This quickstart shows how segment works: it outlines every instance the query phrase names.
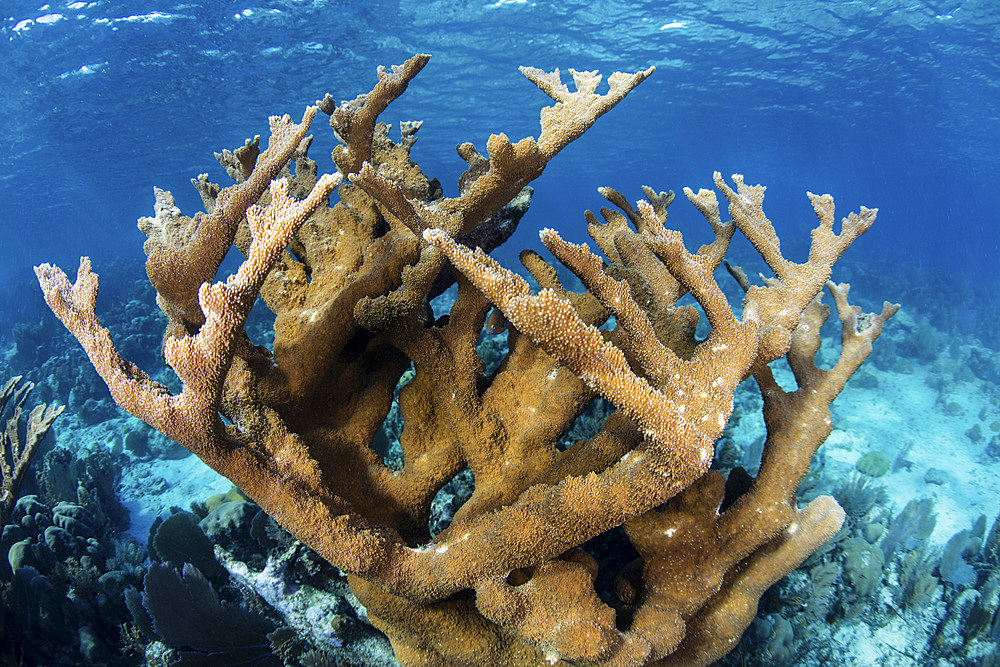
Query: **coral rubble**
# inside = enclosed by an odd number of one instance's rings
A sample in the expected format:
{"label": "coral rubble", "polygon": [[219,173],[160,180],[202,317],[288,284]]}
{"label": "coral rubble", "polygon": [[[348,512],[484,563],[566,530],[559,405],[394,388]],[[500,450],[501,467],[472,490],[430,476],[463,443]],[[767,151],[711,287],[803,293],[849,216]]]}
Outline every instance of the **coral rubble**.
{"label": "coral rubble", "polygon": [[[83,257],[75,283],[49,264],[35,268],[47,303],[83,346],[120,406],[183,445],[232,481],[289,531],[346,573],[371,622],[388,635],[402,664],[707,664],[728,652],[753,618],[760,595],[839,530],[845,513],[829,495],[798,508],[793,495],[832,427],[829,406],[864,360],[896,305],[867,316],[848,303],[848,287],[829,282],[833,264],[876,219],[872,208],[850,214],[835,233],[833,197],[808,195],[819,219],[806,263],[787,260],[763,207],[764,187],[713,177],[733,220],[724,223],[715,191],[685,191],[716,237],[693,254],[665,223],[673,195],[647,189],[635,208],[613,189],[601,191],[618,209],[588,216],[588,230],[605,259],[544,229],[544,245],[582,281],[587,291],[573,294],[539,254],[521,253],[541,292],[469,244],[495,246],[510,235],[501,225],[524,212],[498,215],[556,155],[654,71],[610,75],[608,93],[598,93],[600,74],[572,71],[574,91],[558,75],[524,67],[521,72],[555,102],[541,111],[541,135],[513,143],[503,134],[490,136],[485,157],[466,142],[457,151],[468,164],[455,197],[446,197],[409,157],[419,123],[404,123],[397,143],[377,118],[429,61],[422,54],[379,74],[372,92],[336,106],[330,96],[306,110],[300,123],[272,116],[269,146],[261,152],[259,138],[218,156],[237,184],[223,189],[203,176],[195,180],[207,212],[184,217],[168,192],[156,191],[155,216],[141,220],[149,276],[168,321],[161,351],[184,385],[176,396],[120,355],[94,312],[98,280]],[[711,470],[715,443],[731,415],[735,387],[752,376],[761,388],[767,432],[759,474],[738,484]],[[739,318],[713,277],[738,229],[775,274],[756,286],[734,269],[746,293]],[[437,535],[428,530],[432,502],[439,491],[467,467],[475,480],[470,496]],[[342,144],[333,152],[337,174],[322,176],[308,155],[310,122],[323,110]],[[476,345],[493,306],[502,311],[508,349],[496,370],[486,374]],[[840,359],[826,371],[814,363],[828,309],[819,300],[827,285],[843,329]],[[598,395],[616,407],[594,436],[563,449],[556,444]],[[620,527],[634,549],[624,562],[599,562],[581,545]],[[275,315],[273,348],[254,345],[243,325],[258,296]],[[402,469],[385,466],[383,424],[392,409],[401,416]],[[428,298],[440,293],[444,283],[457,282],[457,298],[447,316],[435,317]],[[231,245],[247,256],[237,272],[221,282],[211,282]],[[791,392],[780,388],[767,365],[785,356],[799,386]],[[687,294],[699,304],[712,330],[697,338],[698,309],[677,302]],[[594,586],[602,568],[611,568],[613,591]]]}

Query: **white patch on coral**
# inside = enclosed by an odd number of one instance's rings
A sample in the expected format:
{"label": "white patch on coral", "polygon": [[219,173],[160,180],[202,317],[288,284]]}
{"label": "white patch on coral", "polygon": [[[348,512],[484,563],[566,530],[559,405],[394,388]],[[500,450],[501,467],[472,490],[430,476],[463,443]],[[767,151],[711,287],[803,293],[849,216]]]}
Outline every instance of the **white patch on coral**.
{"label": "white patch on coral", "polygon": [[[320,645],[340,646],[341,640],[333,629],[339,616],[334,604],[317,604],[326,594],[306,584],[297,584],[288,570],[284,556],[298,548],[292,544],[287,552],[280,557],[269,556],[263,571],[255,571],[220,547],[216,547],[216,557],[235,579],[254,591],[278,613],[283,617],[288,625],[300,631],[307,630]],[[336,598],[328,597],[331,601]]]}

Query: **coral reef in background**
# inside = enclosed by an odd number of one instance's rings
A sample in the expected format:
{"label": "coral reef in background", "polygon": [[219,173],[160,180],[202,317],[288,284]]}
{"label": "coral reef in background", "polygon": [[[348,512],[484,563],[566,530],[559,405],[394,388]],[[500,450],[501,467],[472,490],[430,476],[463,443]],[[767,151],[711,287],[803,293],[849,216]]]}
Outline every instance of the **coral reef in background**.
{"label": "coral reef in background", "polygon": [[122,653],[119,626],[131,619],[121,602],[124,590],[141,582],[144,553],[133,543],[117,538],[113,528],[92,503],[52,502],[35,495],[25,495],[18,500],[0,538],[0,550],[5,555],[0,564],[0,659],[6,664],[41,665],[95,664],[110,665],[132,665],[135,659]]}
{"label": "coral reef in background", "polygon": [[[588,230],[605,259],[544,229],[545,246],[581,280],[587,291],[573,294],[539,254],[522,252],[522,262],[543,289],[534,294],[525,280],[464,243],[494,246],[510,236],[501,209],[520,196],[551,159],[653,72],[612,73],[608,93],[598,94],[600,74],[573,71],[574,92],[553,73],[522,67],[523,74],[556,102],[541,111],[541,135],[513,143],[503,134],[490,136],[485,157],[466,142],[457,151],[468,164],[456,197],[446,197],[409,157],[419,123],[403,123],[398,143],[376,119],[429,60],[420,54],[380,75],[372,92],[336,106],[329,96],[306,111],[300,123],[273,116],[267,150],[255,139],[218,156],[237,184],[223,189],[202,176],[194,180],[207,210],[190,218],[180,214],[169,192],[156,190],[155,216],[142,219],[149,278],[168,321],[161,351],[184,386],[177,395],[122,357],[95,314],[97,276],[83,257],[75,283],[49,264],[35,268],[48,305],[81,343],[120,406],[181,444],[235,483],[275,520],[349,576],[350,586],[404,664],[707,664],[728,652],[754,617],[760,595],[839,530],[845,514],[833,498],[820,495],[800,509],[793,495],[832,426],[829,406],[864,360],[896,305],[868,315],[848,303],[848,287],[829,282],[832,265],[876,219],[870,208],[844,218],[836,234],[832,196],[808,195],[819,220],[805,264],[786,260],[763,208],[764,187],[713,177],[733,221],[723,222],[715,191],[684,192],[708,222],[715,239],[692,254],[665,222],[674,195],[647,190],[635,208],[613,189],[601,191],[617,209],[588,216]],[[757,477],[710,472],[715,444],[730,418],[736,386],[752,376],[760,387],[767,432]],[[713,277],[738,228],[775,274],[756,286],[734,269],[745,294],[739,319]],[[332,153],[338,174],[321,176],[307,153],[309,126],[319,109],[328,114],[340,145]],[[467,468],[474,477],[470,495],[437,534],[429,531],[434,496]],[[502,311],[508,350],[488,375],[476,347],[492,306]],[[841,352],[833,366],[823,371],[814,362],[829,309],[819,300],[828,285],[841,325]],[[559,440],[598,395],[616,408],[593,435],[564,449]],[[634,550],[627,562],[599,561],[581,545],[622,528]],[[243,326],[258,296],[275,314],[273,347],[254,344]],[[395,408],[401,421],[402,468],[394,469],[382,460],[383,424]],[[231,245],[243,252],[246,261],[225,282],[211,282]],[[458,296],[447,315],[436,316],[428,299],[455,280]],[[782,390],[768,364],[785,357],[798,388]],[[689,294],[711,325],[706,337],[695,336],[700,310],[678,302]],[[613,592],[594,581],[613,581]]]}
{"label": "coral reef in background", "polygon": [[5,524],[13,509],[33,455],[55,420],[64,410],[65,406],[40,404],[34,407],[29,414],[22,430],[21,417],[24,404],[35,384],[28,382],[21,385],[22,376],[16,376],[9,379],[0,389],[0,418],[10,403],[11,407],[10,414],[0,432],[0,528]]}
{"label": "coral reef in background", "polygon": [[[980,514],[971,527],[954,534],[941,550],[928,540],[937,520],[931,498],[911,500],[898,514],[881,504],[869,505],[849,519],[840,533],[808,558],[801,568],[778,583],[761,598],[759,615],[734,651],[720,661],[720,665],[757,665],[860,664],[873,654],[864,647],[877,647],[901,664],[914,665],[997,667],[1000,663],[1000,516],[988,531],[986,517]],[[834,493],[843,502],[869,487],[856,484],[842,487]]]}

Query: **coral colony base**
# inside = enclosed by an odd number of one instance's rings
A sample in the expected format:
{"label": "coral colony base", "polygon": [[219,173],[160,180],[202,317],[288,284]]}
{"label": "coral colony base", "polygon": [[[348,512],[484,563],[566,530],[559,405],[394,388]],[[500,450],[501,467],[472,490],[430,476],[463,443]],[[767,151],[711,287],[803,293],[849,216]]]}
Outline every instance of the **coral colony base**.
{"label": "coral colony base", "polygon": [[[389,636],[400,664],[706,665],[728,652],[754,617],[760,595],[837,532],[846,516],[834,498],[821,495],[799,509],[793,496],[817,449],[831,432],[830,404],[865,359],[897,306],[886,303],[878,315],[864,315],[848,302],[848,286],[829,282],[832,265],[876,219],[872,208],[848,215],[835,234],[833,197],[808,195],[819,220],[805,264],[784,259],[774,229],[762,209],[764,188],[713,176],[733,219],[723,223],[715,191],[684,189],[716,237],[694,254],[665,222],[673,194],[650,190],[634,207],[612,189],[601,191],[618,209],[587,215],[588,230],[604,259],[546,229],[540,234],[545,245],[587,288],[570,293],[541,255],[523,251],[521,261],[541,287],[540,292],[484,254],[505,241],[531,196],[527,187],[551,159],[653,72],[613,73],[606,93],[598,94],[599,73],[573,71],[573,92],[553,73],[522,67],[522,73],[556,102],[541,111],[541,136],[511,143],[504,134],[490,136],[485,158],[466,142],[457,149],[468,164],[456,197],[446,198],[409,157],[419,123],[402,123],[399,143],[376,118],[402,92],[430,58],[419,54],[390,71],[380,68],[373,92],[335,106],[330,96],[306,110],[300,123],[272,116],[268,147],[261,152],[258,138],[219,157],[237,183],[224,189],[202,176],[195,181],[207,211],[186,218],[166,191],[156,191],[155,217],[141,219],[149,277],[168,320],[161,352],[184,385],[176,395],[122,357],[94,313],[98,279],[84,257],[74,283],[50,264],[35,268],[46,302],[83,346],[119,406],[175,440],[234,483],[286,529],[346,573],[371,622]],[[761,389],[767,435],[758,476],[726,482],[711,466],[715,445],[730,417],[736,386],[752,375]],[[740,320],[713,278],[738,228],[775,274],[757,286],[733,269],[745,292]],[[475,478],[471,495],[437,535],[427,528],[434,494],[467,467]],[[333,153],[337,174],[320,176],[308,154],[310,124],[319,110],[328,115],[340,144]],[[842,328],[842,352],[833,367],[821,371],[814,361],[829,308],[819,302],[824,285],[830,290]],[[476,346],[492,306],[502,311],[508,349],[495,371],[486,374]],[[593,437],[564,448],[556,444],[598,394],[616,408]],[[402,469],[386,466],[373,443],[395,404],[402,419]],[[243,324],[259,296],[275,314],[272,350],[250,341]],[[580,545],[620,528],[631,547],[625,560],[597,559]],[[458,296],[448,314],[435,318],[428,301],[456,282]],[[247,258],[224,282],[211,282],[231,245]],[[785,357],[799,387],[780,389],[768,364]],[[687,294],[698,303],[712,330],[700,341],[694,334],[700,311],[677,301]],[[609,569],[615,579],[610,592],[594,585]],[[405,372],[410,378],[394,401],[394,391]]]}

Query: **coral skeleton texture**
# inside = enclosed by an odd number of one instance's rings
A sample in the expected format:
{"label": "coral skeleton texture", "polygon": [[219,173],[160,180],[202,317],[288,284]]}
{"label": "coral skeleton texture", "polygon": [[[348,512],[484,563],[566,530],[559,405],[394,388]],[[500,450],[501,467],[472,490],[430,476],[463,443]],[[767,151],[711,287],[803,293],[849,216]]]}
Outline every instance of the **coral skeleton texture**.
{"label": "coral skeleton texture", "polygon": [[[170,193],[156,190],[155,217],[142,219],[148,275],[168,320],[162,354],[184,384],[177,396],[121,356],[94,311],[99,279],[83,257],[75,283],[50,264],[35,268],[48,304],[83,346],[120,406],[183,445],[237,485],[294,535],[348,574],[353,589],[404,665],[704,665],[727,653],[754,617],[759,596],[840,529],[845,514],[832,497],[821,496],[799,509],[793,496],[814,454],[831,431],[830,404],[866,357],[897,305],[865,317],[847,301],[848,287],[829,282],[833,263],[874,223],[876,211],[862,207],[835,227],[833,197],[808,195],[819,219],[806,263],[787,261],[763,208],[764,188],[713,176],[732,221],[724,222],[715,190],[685,191],[715,238],[693,254],[665,222],[674,195],[647,189],[635,206],[613,189],[600,190],[616,208],[586,214],[589,232],[603,258],[547,229],[540,234],[545,245],[587,288],[582,294],[568,291],[542,256],[524,251],[522,261],[541,291],[485,254],[505,240],[531,197],[528,185],[556,155],[654,71],[610,75],[608,92],[598,93],[599,73],[572,71],[573,91],[554,73],[525,67],[520,71],[555,102],[541,111],[541,134],[512,143],[503,133],[489,137],[486,157],[466,142],[457,151],[468,164],[455,197],[446,197],[409,157],[420,123],[402,123],[398,143],[377,117],[426,65],[429,56],[419,55],[389,70],[380,67],[373,91],[337,106],[330,96],[307,109],[300,122],[272,116],[268,146],[261,152],[259,138],[217,156],[237,183],[224,189],[202,176],[194,180],[207,209],[190,219],[179,212]],[[744,489],[730,489],[712,465],[715,445],[731,415],[736,387],[752,376],[761,388],[767,434],[760,474]],[[775,275],[754,286],[739,273],[745,296],[739,318],[713,277],[736,230],[748,238]],[[435,493],[467,467],[475,478],[474,490],[441,533],[430,535],[428,521]],[[309,126],[321,109],[338,137],[335,175],[322,175],[307,154]],[[842,324],[842,352],[835,366],[822,371],[813,363],[829,308],[819,301],[827,286]],[[487,375],[476,345],[493,306],[505,316],[507,350],[498,368]],[[617,408],[593,437],[564,449],[556,443],[598,395]],[[402,469],[390,469],[372,446],[395,399],[402,419]],[[599,563],[580,545],[619,526],[639,557]],[[254,344],[243,326],[258,297],[275,315],[273,349]],[[457,281],[457,297],[448,316],[434,317],[428,300]],[[785,356],[799,386],[787,392],[776,384],[768,364]],[[211,282],[231,245],[247,257],[237,272],[221,282]],[[700,305],[711,329],[703,340],[694,336],[699,310],[676,302],[688,294]],[[601,567],[615,575],[612,595],[594,588]],[[393,398],[404,372],[411,378]]]}

